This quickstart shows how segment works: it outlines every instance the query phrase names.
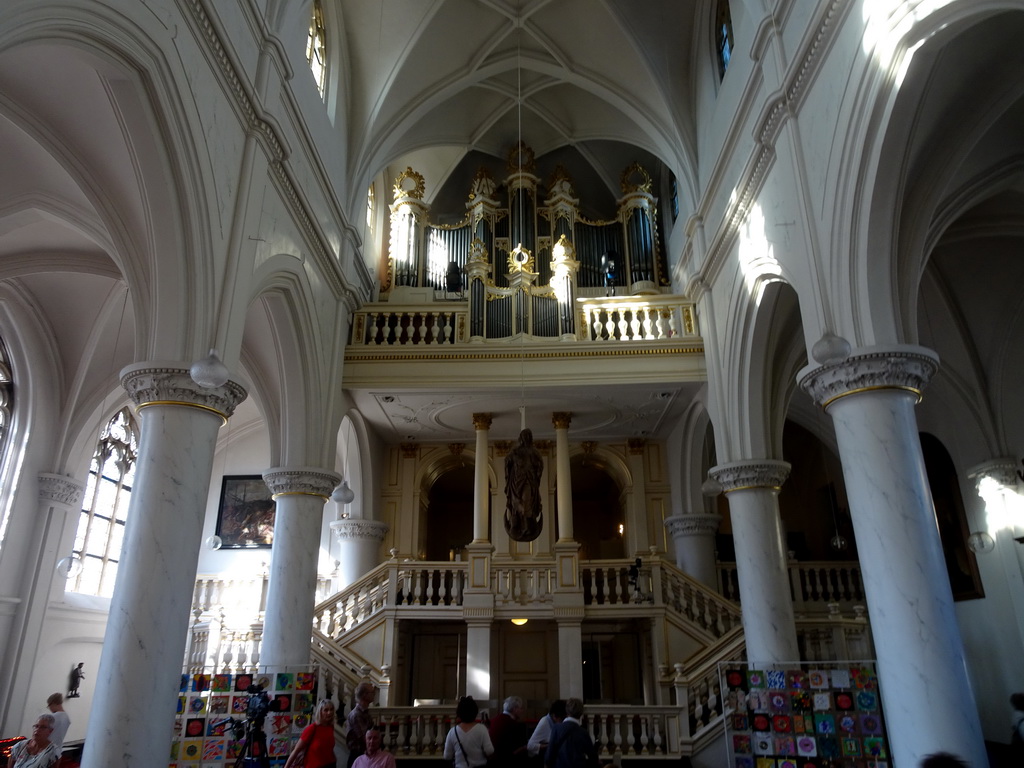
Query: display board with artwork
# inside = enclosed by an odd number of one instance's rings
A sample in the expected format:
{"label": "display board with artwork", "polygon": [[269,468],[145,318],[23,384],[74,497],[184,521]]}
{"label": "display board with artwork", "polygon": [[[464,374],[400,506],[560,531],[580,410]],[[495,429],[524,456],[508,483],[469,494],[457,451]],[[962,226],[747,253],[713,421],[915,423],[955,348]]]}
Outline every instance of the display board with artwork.
{"label": "display board with artwork", "polygon": [[314,692],[316,677],[314,671],[291,671],[274,673],[182,674],[169,761],[169,768],[196,768],[223,767],[227,761],[234,761],[242,752],[255,757],[265,750],[270,766],[282,766],[304,728],[310,724],[315,703]]}
{"label": "display board with artwork", "polygon": [[875,668],[872,662],[848,662],[808,663],[800,667],[752,668],[741,662],[721,664],[722,689],[726,696],[725,726],[730,768],[889,768],[888,747]]}

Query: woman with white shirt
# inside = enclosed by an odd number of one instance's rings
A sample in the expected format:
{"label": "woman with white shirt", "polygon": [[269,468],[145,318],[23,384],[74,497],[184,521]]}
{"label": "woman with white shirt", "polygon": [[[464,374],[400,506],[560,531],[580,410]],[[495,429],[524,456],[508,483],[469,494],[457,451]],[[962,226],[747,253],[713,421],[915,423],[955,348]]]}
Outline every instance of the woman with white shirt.
{"label": "woman with white shirt", "polygon": [[456,711],[458,723],[452,727],[446,738],[443,755],[445,760],[454,760],[455,768],[477,768],[486,764],[488,758],[494,751],[487,728],[475,720],[480,709],[472,697],[466,696],[459,700]]}

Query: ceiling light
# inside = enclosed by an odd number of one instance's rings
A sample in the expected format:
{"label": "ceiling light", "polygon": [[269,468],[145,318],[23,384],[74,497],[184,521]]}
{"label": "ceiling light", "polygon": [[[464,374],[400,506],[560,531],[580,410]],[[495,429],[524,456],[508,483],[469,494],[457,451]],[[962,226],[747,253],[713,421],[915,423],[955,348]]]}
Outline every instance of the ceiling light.
{"label": "ceiling light", "polygon": [[525,625],[529,620],[526,618],[514,618],[510,620],[514,625],[519,626]]}

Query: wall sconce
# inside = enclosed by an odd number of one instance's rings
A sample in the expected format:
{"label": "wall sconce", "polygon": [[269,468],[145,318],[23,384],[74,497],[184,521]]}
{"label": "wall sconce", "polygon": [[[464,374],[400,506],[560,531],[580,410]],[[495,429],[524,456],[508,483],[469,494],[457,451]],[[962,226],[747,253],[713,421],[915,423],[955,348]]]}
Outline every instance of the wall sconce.
{"label": "wall sconce", "polygon": [[525,625],[529,620],[526,618],[514,618],[510,620],[514,625],[519,626]]}

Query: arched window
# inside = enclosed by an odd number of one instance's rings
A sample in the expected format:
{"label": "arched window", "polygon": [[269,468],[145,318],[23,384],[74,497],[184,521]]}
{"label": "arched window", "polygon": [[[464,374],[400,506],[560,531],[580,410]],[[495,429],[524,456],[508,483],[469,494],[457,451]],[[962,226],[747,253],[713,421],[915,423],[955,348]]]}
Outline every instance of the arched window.
{"label": "arched window", "polygon": [[718,0],[715,18],[715,36],[716,50],[720,79],[724,78],[734,49],[734,42],[730,8],[728,0]]}
{"label": "arched window", "polygon": [[327,38],[321,0],[314,0],[307,41],[306,52],[306,57],[318,88],[319,93],[322,99],[326,99],[327,69]]}
{"label": "arched window", "polygon": [[67,589],[71,591],[108,597],[112,595],[118,562],[121,553],[126,516],[133,482],[138,450],[138,425],[126,406],[112,417],[102,432],[92,459],[73,551],[82,566],[77,575],[69,576]]}
{"label": "arched window", "polygon": [[368,188],[367,197],[366,223],[371,237],[375,236],[376,201],[375,188],[375,184],[371,183]]}

